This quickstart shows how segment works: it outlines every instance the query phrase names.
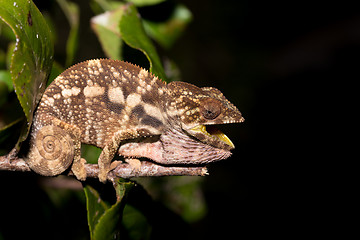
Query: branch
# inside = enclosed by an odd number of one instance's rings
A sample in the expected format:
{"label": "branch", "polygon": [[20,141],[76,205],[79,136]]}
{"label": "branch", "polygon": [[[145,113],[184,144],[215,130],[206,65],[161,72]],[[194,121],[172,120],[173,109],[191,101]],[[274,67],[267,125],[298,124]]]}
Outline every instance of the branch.
{"label": "branch", "polygon": [[[206,167],[177,167],[171,166],[169,167],[158,165],[154,163],[145,161],[141,161],[140,169],[134,171],[134,167],[127,163],[119,164],[113,171],[109,172],[108,179],[119,178],[145,177],[154,176],[202,176],[207,175],[207,171]],[[18,171],[27,172],[31,171],[24,159],[16,157],[9,161],[9,157],[7,156],[0,156],[0,171]],[[86,174],[87,172],[87,177],[96,178],[98,177],[99,169],[97,164],[85,164]],[[67,175],[74,175],[71,171]]]}

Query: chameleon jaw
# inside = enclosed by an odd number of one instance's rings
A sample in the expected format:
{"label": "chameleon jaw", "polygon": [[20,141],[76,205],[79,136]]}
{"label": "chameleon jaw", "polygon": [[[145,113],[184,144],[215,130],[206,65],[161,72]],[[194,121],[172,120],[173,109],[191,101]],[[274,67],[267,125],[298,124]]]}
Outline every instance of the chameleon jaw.
{"label": "chameleon jaw", "polygon": [[190,133],[190,134],[201,141],[223,149],[230,150],[235,148],[235,146],[229,138],[222,132],[218,129],[212,125],[199,125],[187,131]]}
{"label": "chameleon jaw", "polygon": [[118,153],[125,157],[144,157],[152,160],[157,163],[166,165],[171,164],[187,164],[191,165],[206,164],[216,161],[227,159],[231,156],[231,151],[215,147],[198,140],[183,131],[179,129],[169,129],[162,134],[161,134],[159,138],[146,139],[143,141],[128,142],[120,146]]}

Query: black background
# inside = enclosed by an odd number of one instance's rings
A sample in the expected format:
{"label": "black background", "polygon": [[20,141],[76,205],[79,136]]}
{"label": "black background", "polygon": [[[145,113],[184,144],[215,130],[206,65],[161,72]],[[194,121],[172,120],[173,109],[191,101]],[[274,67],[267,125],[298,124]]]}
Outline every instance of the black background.
{"label": "black background", "polygon": [[335,154],[342,143],[335,130],[344,126],[339,121],[347,121],[344,110],[358,76],[360,45],[360,20],[359,9],[349,1],[340,2],[318,1],[185,1],[186,6],[194,13],[194,20],[184,37],[174,48],[175,59],[182,69],[183,79],[202,86],[209,85],[218,87],[242,112],[246,121],[239,125],[229,127],[228,134],[236,146],[233,156],[228,160],[211,165],[210,174],[206,179],[206,199],[209,205],[209,214],[199,229],[203,235],[211,239],[219,238],[280,237],[288,238],[344,234],[338,221],[344,217],[337,215],[344,211],[342,185],[339,180],[342,173],[340,165],[345,156]]}

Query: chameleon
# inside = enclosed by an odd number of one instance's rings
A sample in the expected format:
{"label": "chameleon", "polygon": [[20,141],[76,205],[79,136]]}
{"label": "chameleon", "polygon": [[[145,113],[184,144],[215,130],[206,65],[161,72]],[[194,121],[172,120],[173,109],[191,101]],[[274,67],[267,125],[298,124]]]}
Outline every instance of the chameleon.
{"label": "chameleon", "polygon": [[95,59],[82,62],[72,66],[59,75],[46,89],[37,107],[30,133],[30,147],[26,162],[33,171],[43,176],[56,176],[69,169],[73,172],[77,179],[84,181],[86,177],[85,166],[86,160],[81,157],[81,144],[90,144],[102,149],[98,160],[99,172],[98,177],[101,182],[106,182],[108,174],[114,168],[112,160],[117,153],[127,160],[144,158],[157,164],[166,165],[180,164],[184,165],[205,164],[230,157],[234,145],[228,137],[215,127],[220,124],[240,123],[245,120],[240,112],[218,89],[211,87],[198,87],[189,83],[178,81],[167,83],[145,69],[124,61],[107,59]]}

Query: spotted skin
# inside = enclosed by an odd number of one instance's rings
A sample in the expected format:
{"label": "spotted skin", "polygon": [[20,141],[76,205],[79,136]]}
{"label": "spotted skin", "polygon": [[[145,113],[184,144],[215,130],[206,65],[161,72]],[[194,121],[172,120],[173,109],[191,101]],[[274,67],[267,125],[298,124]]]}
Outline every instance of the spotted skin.
{"label": "spotted skin", "polygon": [[[54,142],[64,144],[64,140],[58,141],[51,138],[42,137],[41,142],[38,136],[52,135],[62,129],[66,140],[72,142],[66,145],[74,148],[70,156],[74,158],[71,169],[79,180],[85,180],[86,176],[84,169],[85,160],[80,157],[80,143],[90,144],[103,149],[98,161],[100,171],[99,176],[100,181],[106,182],[111,162],[115,154],[119,153],[126,157],[146,157],[161,164],[169,164],[166,159],[169,154],[169,149],[174,149],[177,145],[171,145],[172,139],[186,139],[190,141],[182,140],[183,144],[197,140],[198,144],[192,144],[198,148],[205,146],[212,149],[213,157],[205,158],[215,161],[229,156],[224,153],[229,151],[221,141],[209,140],[209,136],[202,136],[199,132],[194,133],[191,129],[197,125],[208,124],[222,124],[240,122],[244,121],[241,114],[222,94],[219,90],[212,88],[200,88],[184,82],[175,82],[168,84],[160,80],[146,70],[132,64],[120,61],[105,59],[97,59],[83,62],[71,67],[58,76],[47,88],[40,102],[35,115],[31,135],[30,152],[27,162],[34,171],[46,176],[53,176],[61,173],[68,167],[64,165],[64,160],[49,159],[49,154],[55,152]],[[186,161],[172,159],[171,163],[189,163],[199,164],[204,157],[198,159],[194,156],[187,156]],[[220,111],[216,117],[212,119],[213,110],[204,110],[204,104]],[[38,152],[42,144],[49,152],[45,157]],[[155,137],[151,142],[143,141],[146,137]],[[123,152],[119,147],[123,141],[125,147]],[[176,138],[174,133],[180,133],[181,138]],[[46,128],[45,133],[37,134]],[[142,151],[146,145],[148,150]],[[60,167],[56,167],[55,160]]]}

